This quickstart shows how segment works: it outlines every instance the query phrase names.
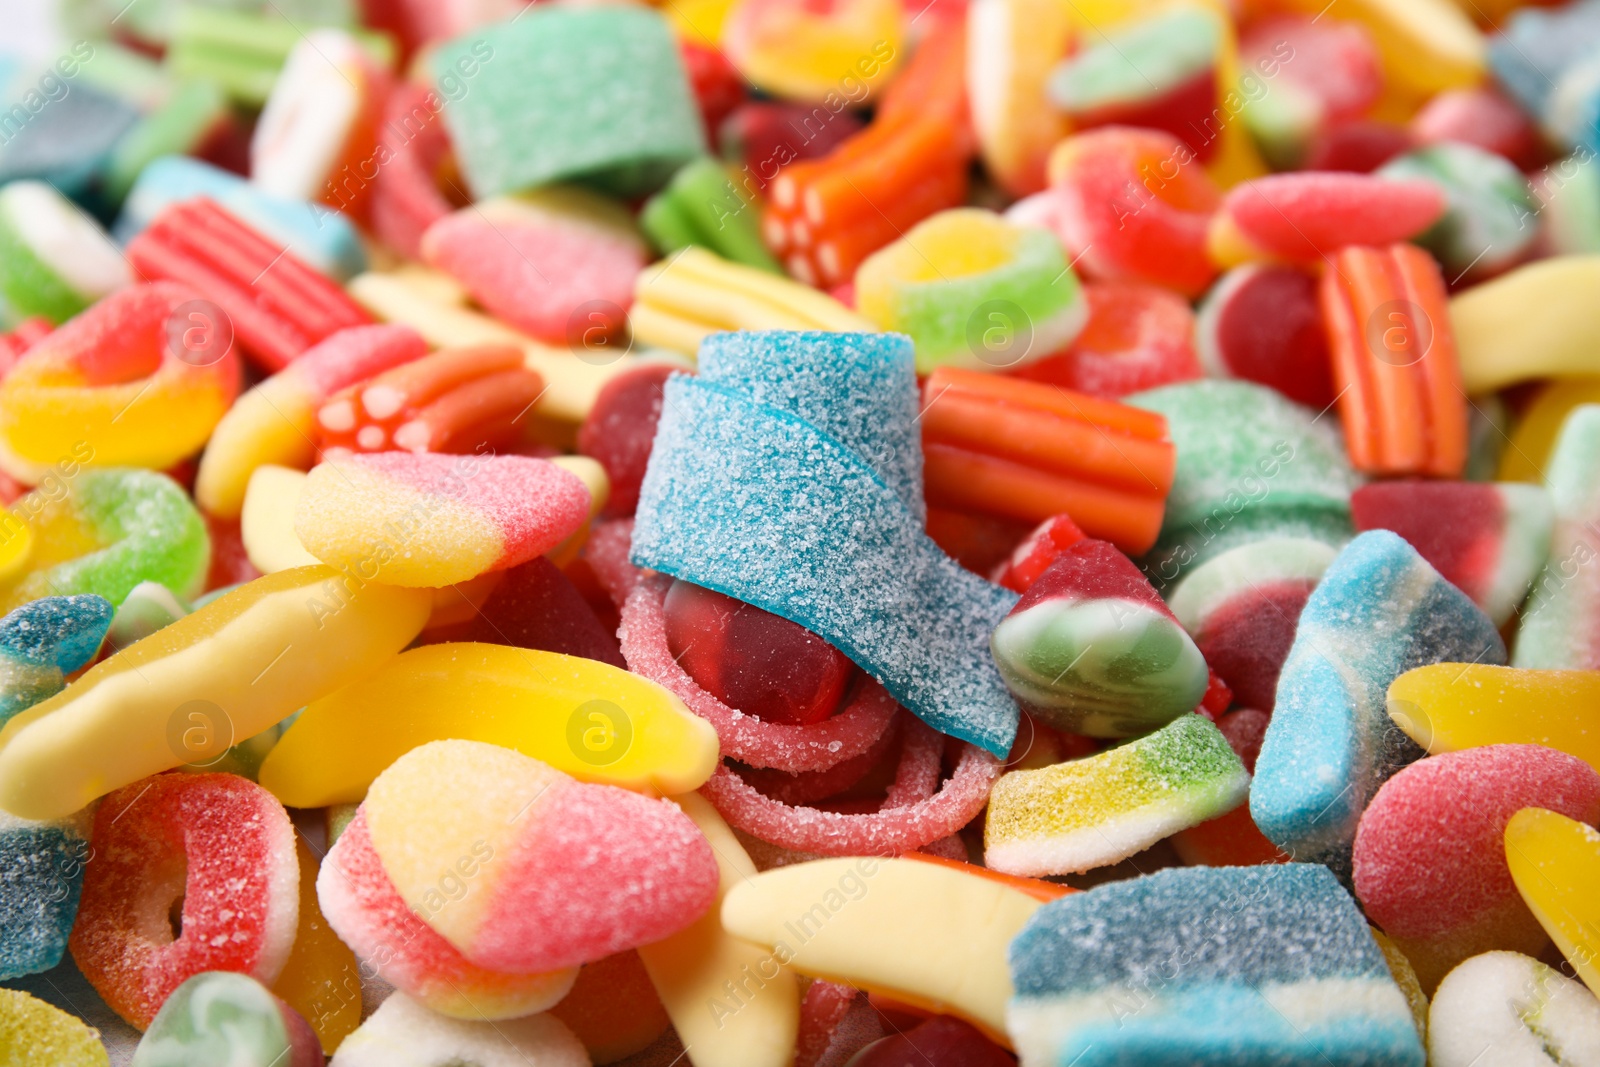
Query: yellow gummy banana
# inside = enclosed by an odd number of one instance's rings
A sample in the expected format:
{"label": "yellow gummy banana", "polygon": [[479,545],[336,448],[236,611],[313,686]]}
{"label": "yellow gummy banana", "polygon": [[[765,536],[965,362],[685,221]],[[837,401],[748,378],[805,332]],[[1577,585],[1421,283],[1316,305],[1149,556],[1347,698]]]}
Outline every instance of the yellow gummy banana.
{"label": "yellow gummy banana", "polygon": [[1515,813],[1505,830],[1506,857],[1514,881],[1525,902],[1588,987],[1600,996],[1600,831],[1559,814],[1539,808],[1528,808]]}
{"label": "yellow gummy banana", "polygon": [[1491,281],[1467,289],[1450,301],[1450,318],[1456,340],[1464,387],[1473,394],[1496,390],[1528,379],[1600,374],[1600,299],[1600,255],[1554,257],[1528,264]]}
{"label": "yellow gummy banana", "polygon": [[379,672],[311,703],[262,765],[259,781],[288,806],[313,807],[361,801],[372,781],[402,755],[428,742],[446,739],[477,741],[511,748],[584,781],[616,785],[660,797],[692,791],[708,780],[719,754],[716,731],[667,690],[639,676],[595,660],[499,645],[463,642],[431,645],[405,652]]}
{"label": "yellow gummy banana", "polygon": [[1511,434],[1509,444],[1502,454],[1496,478],[1501,481],[1519,481],[1543,484],[1546,465],[1565,419],[1574,408],[1586,404],[1600,404],[1600,377],[1584,377],[1554,381],[1544,386],[1522,414]]}
{"label": "yellow gummy banana", "polygon": [[1388,688],[1387,705],[1391,720],[1432,755],[1494,744],[1520,743],[1542,745],[1578,757],[1600,771],[1600,671],[1536,670],[1476,664],[1439,664],[1413,669],[1399,676]]}
{"label": "yellow gummy banana", "polygon": [[252,581],[100,663],[58,695],[14,717],[0,732],[0,808],[27,819],[58,819],[79,810],[97,797],[152,774],[220,756],[230,744],[264,731],[301,707],[377,669],[420,633],[432,605],[432,592],[358,582],[322,565],[292,569]]}

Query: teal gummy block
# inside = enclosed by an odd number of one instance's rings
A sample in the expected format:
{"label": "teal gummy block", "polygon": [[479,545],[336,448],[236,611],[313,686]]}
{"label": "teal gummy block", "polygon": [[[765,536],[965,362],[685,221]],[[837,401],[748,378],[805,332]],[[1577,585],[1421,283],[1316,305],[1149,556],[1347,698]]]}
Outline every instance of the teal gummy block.
{"label": "teal gummy block", "polygon": [[650,9],[620,6],[537,7],[508,22],[461,37],[441,47],[431,65],[435,80],[455,86],[444,113],[464,176],[478,199],[556,182],[579,181],[620,196],[635,196],[659,189],[685,162],[707,152],[703,126],[673,34],[664,18]]}

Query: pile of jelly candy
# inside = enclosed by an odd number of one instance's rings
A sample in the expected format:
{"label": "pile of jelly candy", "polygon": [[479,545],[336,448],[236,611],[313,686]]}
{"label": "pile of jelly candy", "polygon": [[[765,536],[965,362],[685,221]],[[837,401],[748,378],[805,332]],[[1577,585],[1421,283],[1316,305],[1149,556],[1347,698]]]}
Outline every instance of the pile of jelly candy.
{"label": "pile of jelly candy", "polygon": [[60,0],[55,39],[0,43],[0,1067],[1600,1067],[1600,0]]}

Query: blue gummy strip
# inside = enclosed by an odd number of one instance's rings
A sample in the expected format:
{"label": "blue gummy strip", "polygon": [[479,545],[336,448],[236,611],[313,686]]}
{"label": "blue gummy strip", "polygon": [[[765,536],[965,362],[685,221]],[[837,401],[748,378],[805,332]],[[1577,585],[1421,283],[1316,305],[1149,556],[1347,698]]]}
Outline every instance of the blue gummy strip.
{"label": "blue gummy strip", "polygon": [[1386,708],[1387,687],[1397,676],[1413,668],[1439,662],[1505,664],[1507,651],[1493,623],[1465,594],[1446,581],[1399,536],[1381,529],[1359,535],[1334,560],[1301,613],[1293,644],[1280,676],[1274,710],[1258,760],[1250,794],[1250,814],[1266,836],[1297,859],[1324,861],[1348,879],[1352,842],[1359,817],[1384,781],[1424,753],[1390,720]]}
{"label": "blue gummy strip", "polygon": [[266,194],[240,176],[190,157],[168,156],[152,161],[139,175],[112,230],[113,237],[124,245],[148,226],[170,205],[203,196],[210,198],[273,241],[281,243],[311,267],[342,282],[367,268],[366,252],[351,222],[334,208]]}
{"label": "blue gummy strip", "polygon": [[109,629],[115,611],[109,602],[96,594],[45,597],[21,606],[0,619],[0,652],[35,665],[54,666],[64,673],[72,673],[87,664],[99,649]]}
{"label": "blue gummy strip", "polygon": [[[824,637],[879,680],[896,699],[932,726],[1004,757],[1016,733],[1019,713],[989,655],[988,637],[1018,597],[963,570],[927,537],[918,518],[869,462],[832,435],[792,413],[820,403],[815,397],[801,399],[801,377],[817,390],[841,392],[855,372],[809,373],[763,392],[792,410],[756,403],[741,391],[704,379],[675,376],[666,384],[664,409],[636,517],[632,561],[732,596],[794,621]],[[838,396],[843,407],[867,413],[850,433],[864,449],[883,439],[893,448],[906,439],[903,419],[862,395]],[[862,335],[810,335],[838,353],[865,343]],[[909,342],[899,338],[906,375],[911,373]],[[715,373],[726,381],[751,374],[722,367]],[[873,454],[891,470],[890,450],[874,449]],[[771,338],[755,337],[750,345],[771,344]]]}

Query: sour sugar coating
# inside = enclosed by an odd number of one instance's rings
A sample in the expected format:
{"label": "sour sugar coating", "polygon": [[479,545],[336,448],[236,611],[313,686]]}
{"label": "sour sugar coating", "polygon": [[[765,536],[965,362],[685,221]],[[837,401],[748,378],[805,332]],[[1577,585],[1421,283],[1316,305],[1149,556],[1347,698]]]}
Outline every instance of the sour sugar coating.
{"label": "sour sugar coating", "polygon": [[1008,374],[1112,399],[1175,382],[1201,378],[1203,373],[1194,347],[1195,317],[1187,301],[1165,288],[1140,282],[1099,281],[1084,285],[1088,323],[1065,350],[1019,365]]}
{"label": "sour sugar coating", "polygon": [[[75,963],[107,1003],[134,1026],[145,1030],[170,995],[186,980],[203,971],[234,970],[268,984],[278,976],[292,948],[298,917],[298,865],[293,828],[283,807],[261,787],[230,774],[159,775],[110,794],[97,811],[79,916],[69,941]],[[170,916],[181,900],[181,932],[173,937]]]}
{"label": "sour sugar coating", "polygon": [[136,1048],[130,1067],[213,1067],[224,1062],[232,1067],[323,1067],[325,1057],[307,1020],[258,981],[246,975],[227,971],[206,971],[189,978],[167,997]]}
{"label": "sour sugar coating", "polygon": [[991,868],[1013,874],[1035,876],[1083,872],[1123,860],[1175,832],[1218,816],[1244,803],[1251,778],[1225,738],[1208,719],[1187,713],[1157,732],[1097,754],[1033,770],[1018,770],[1002,775],[991,794],[984,834],[985,862]]}
{"label": "sour sugar coating", "polygon": [[327,853],[317,877],[317,899],[333,931],[365,960],[375,975],[439,1015],[475,1021],[518,1018],[551,1007],[570,991],[577,968],[563,968],[541,973],[512,973],[475,966],[428,924],[433,905],[450,906],[496,858],[492,846],[482,842],[455,859],[451,868],[440,873],[440,895],[428,908],[414,909],[399,895],[372,846],[364,813],[359,809]]}
{"label": "sour sugar coating", "polygon": [[704,151],[704,135],[682,62],[664,17],[651,10],[606,8],[536,12],[487,30],[467,34],[442,45],[430,63],[436,76],[463,61],[478,71],[469,91],[453,102],[443,114],[470,190],[481,198],[580,177],[623,196],[647,192],[663,184],[676,168]]}
{"label": "sour sugar coating", "polygon": [[195,500],[208,514],[225,519],[238,518],[250,476],[259,466],[273,465],[304,469],[314,462],[315,413],[333,394],[426,354],[428,348],[420,335],[406,326],[374,325],[342,330],[310,349],[287,368],[241,395],[218,423],[202,457],[195,481]]}
{"label": "sour sugar coating", "polygon": [[1202,364],[1211,376],[1241,378],[1274,388],[1292,400],[1320,411],[1335,400],[1326,338],[1314,274],[1288,265],[1246,264],[1226,273],[1208,293],[1199,307],[1195,331],[1196,347]]}
{"label": "sour sugar coating", "polygon": [[511,197],[466,208],[436,222],[423,236],[420,250],[425,261],[455,276],[482,306],[512,326],[542,340],[584,348],[603,344],[622,329],[637,275],[647,262],[647,248],[635,231],[595,224],[579,216],[565,216],[528,209]]}
{"label": "sour sugar coating", "polygon": [[81,669],[97,655],[110,627],[113,613],[111,604],[101,596],[87,595],[41,597],[15,609],[0,619],[0,727],[16,714],[57,693],[66,685],[65,676]]}
{"label": "sour sugar coating", "polygon": [[1583,1067],[1600,1062],[1600,1000],[1577,982],[1533,958],[1511,951],[1493,951],[1468,959],[1449,973],[1435,993],[1430,1010],[1429,1062],[1432,1067],[1471,1067],[1473,1063],[1504,1065],[1508,1067],[1542,1067],[1554,1063]]}
{"label": "sour sugar coating", "polygon": [[1600,822],[1600,774],[1580,759],[1538,745],[1492,745],[1438,756],[1407,766],[1382,786],[1362,817],[1354,843],[1354,888],[1368,917],[1396,941],[1428,992],[1458,963],[1489,949],[1508,949],[1538,956],[1549,939],[1518,893],[1500,847],[1508,820],[1524,806],[1553,810],[1584,823]]}
{"label": "sour sugar coating", "polygon": [[1450,753],[1486,745],[1539,744],[1577,757],[1600,771],[1600,738],[1590,726],[1600,706],[1600,671],[1546,671],[1475,664],[1437,664],[1408,671],[1389,685],[1386,707],[1392,720],[1431,754]]}
{"label": "sour sugar coating", "polygon": [[[406,753],[372,783],[364,807],[373,847],[400,896],[471,962],[491,969],[529,973],[570,967],[668,936],[702,915],[715,899],[718,875],[709,844],[677,806],[612,787],[579,783],[542,763],[498,746],[466,741],[436,741]],[[445,906],[439,875],[481,842],[496,856],[458,899]]]}
{"label": "sour sugar coating", "polygon": [[1518,891],[1590,991],[1600,996],[1600,902],[1600,830],[1546,809],[1526,808],[1513,815],[1505,830],[1505,855]]}
{"label": "sour sugar coating", "polygon": [[354,454],[320,464],[310,473],[296,509],[295,530],[302,544],[317,558],[370,580],[405,586],[442,586],[518,565],[555,547],[589,517],[590,495],[580,479],[545,460],[514,456],[383,453]]}
{"label": "sour sugar coating", "polygon": [[50,970],[62,960],[78,912],[85,864],[89,857],[89,817],[84,813],[53,821],[22,820],[0,810],[0,870],[5,871],[0,896],[0,981]]}
{"label": "sour sugar coating", "polygon": [[1239,185],[1228,193],[1210,224],[1210,249],[1219,261],[1229,265],[1261,259],[1282,259],[1309,265],[1348,245],[1387,245],[1420,234],[1443,216],[1448,201],[1436,186],[1420,180],[1384,180],[1361,174],[1330,172],[1303,172],[1259,178]]}
{"label": "sour sugar coating", "polygon": [[1207,663],[1179,622],[1132,561],[1107,542],[1087,538],[1068,547],[1032,585],[994,632],[990,645],[1005,682],[1034,715],[1054,728],[1095,737],[1136,737],[1193,710],[1205,693],[1208,677]]}
{"label": "sour sugar coating", "polygon": [[1291,16],[1268,17],[1255,21],[1239,40],[1241,66],[1259,71],[1261,77],[1271,79],[1270,86],[1259,80],[1241,80],[1246,102],[1241,117],[1261,152],[1277,169],[1288,169],[1302,163],[1327,132],[1362,118],[1378,100],[1384,87],[1377,50],[1370,34],[1358,23]]}
{"label": "sour sugar coating", "polygon": [[854,280],[858,310],[884,330],[908,333],[916,347],[918,369],[924,373],[945,364],[997,369],[1018,366],[1063,348],[1083,329],[1089,310],[1059,242],[1045,229],[1013,225],[992,212],[972,207],[938,213],[919,223],[896,242],[873,254],[859,267]]}
{"label": "sour sugar coating", "polygon": [[1337,556],[1337,549],[1320,540],[1289,537],[1269,538],[1227,550],[1191,570],[1168,594],[1171,610],[1191,636],[1209,668],[1222,678],[1242,705],[1270,713],[1275,702],[1279,675],[1293,643],[1295,624],[1322,575]]}
{"label": "sour sugar coating", "polygon": [[1425,1055],[1406,1002],[1358,909],[1330,872],[1320,865],[1290,864],[1260,867],[1171,869],[1068,896],[1043,907],[1010,945],[1009,962],[1016,991],[1006,1015],[1023,1067],[1106,1067],[1134,1063],[1147,1067],[1189,1067],[1194,1064],[1264,1067],[1325,1060],[1336,1067],[1422,1067]]}
{"label": "sour sugar coating", "polygon": [[[926,536],[915,473],[918,469],[911,343],[898,335],[754,333],[716,338],[700,377],[669,379],[662,421],[643,488],[632,548],[633,561],[776,613],[815,632],[879,679],[894,696],[930,724],[999,755],[1010,748],[1019,714],[987,652],[988,633],[1014,602],[1014,595],[964,571]],[[764,372],[787,361],[791,368],[766,380]]]}
{"label": "sour sugar coating", "polygon": [[1493,152],[1469,144],[1446,142],[1419,149],[1389,162],[1375,173],[1383,179],[1431,182],[1443,193],[1447,206],[1441,217],[1415,240],[1437,256],[1448,276],[1459,281],[1478,279],[1495,274],[1523,258],[1539,235],[1539,229],[1525,221],[1539,212],[1527,179],[1511,161]]}
{"label": "sour sugar coating", "polygon": [[97,1031],[75,1016],[20,990],[0,989],[0,1064],[4,1067],[32,1067],[45,1061],[53,1067],[110,1067],[109,1057]]}
{"label": "sour sugar coating", "polygon": [[100,466],[169,467],[201,448],[239,389],[240,357],[224,343],[214,309],[197,304],[200,294],[192,288],[167,282],[123,287],[30,347],[0,385],[0,433],[8,450],[29,463],[51,465],[70,457]]}
{"label": "sour sugar coating", "polygon": [[1330,565],[1299,618],[1294,642],[1279,678],[1275,706],[1250,791],[1251,814],[1266,836],[1295,859],[1325,862],[1348,879],[1351,847],[1360,815],[1384,781],[1423,752],[1389,721],[1384,705],[1388,685],[1406,670],[1436,662],[1504,663],[1504,646],[1492,622],[1461,592],[1443,579],[1401,537],[1386,531],[1370,531],[1355,538]]}
{"label": "sour sugar coating", "polygon": [[1250,382],[1209,380],[1172,385],[1127,397],[1128,404],[1164,414],[1179,460],[1158,543],[1142,563],[1160,591],[1190,568],[1230,548],[1272,537],[1309,537],[1339,547],[1350,537],[1349,495],[1362,481],[1351,469],[1335,427],[1273,390]]}
{"label": "sour sugar coating", "polygon": [[585,1067],[591,1062],[581,1042],[564,1025],[548,1013],[495,1022],[452,1019],[432,1012],[402,992],[392,993],[365,1023],[341,1045],[328,1067],[439,1067],[444,1064],[468,1063],[481,1067]]}
{"label": "sour sugar coating", "polygon": [[105,231],[90,217],[47,182],[18,180],[0,188],[0,293],[17,317],[40,315],[61,324],[101,298],[131,283],[131,272]]}
{"label": "sour sugar coating", "polygon": [[0,595],[0,604],[12,609],[47,595],[96,595],[117,606],[143,581],[157,581],[182,597],[198,594],[209,568],[211,545],[205,522],[183,489],[167,475],[138,469],[83,470],[64,487],[41,487],[11,506],[12,517],[25,516],[33,543],[20,574],[15,574]]}
{"label": "sour sugar coating", "polygon": [[1554,517],[1550,495],[1540,487],[1510,482],[1490,484],[1410,480],[1375,483],[1358,489],[1351,497],[1352,519],[1357,530],[1387,529],[1400,535],[1445,578],[1472,598],[1497,626],[1504,626],[1527,595],[1549,555]]}
{"label": "sour sugar coating", "polygon": [[1600,405],[1585,404],[1574,409],[1562,426],[1547,468],[1545,486],[1555,507],[1555,527],[1547,563],[1539,575],[1521,619],[1513,649],[1512,664],[1518,667],[1541,669],[1600,670],[1600,580],[1592,563],[1600,553]]}

